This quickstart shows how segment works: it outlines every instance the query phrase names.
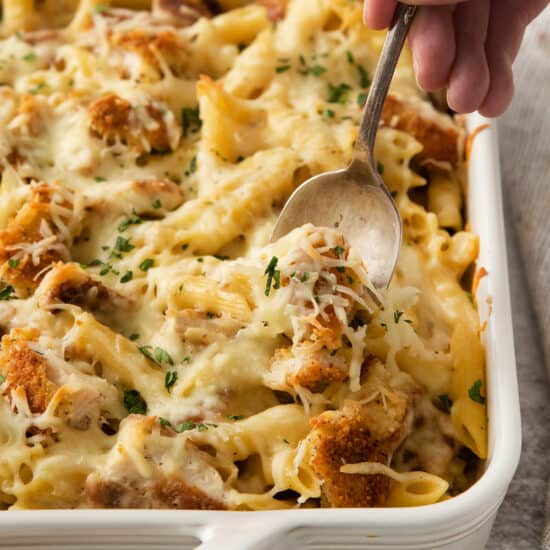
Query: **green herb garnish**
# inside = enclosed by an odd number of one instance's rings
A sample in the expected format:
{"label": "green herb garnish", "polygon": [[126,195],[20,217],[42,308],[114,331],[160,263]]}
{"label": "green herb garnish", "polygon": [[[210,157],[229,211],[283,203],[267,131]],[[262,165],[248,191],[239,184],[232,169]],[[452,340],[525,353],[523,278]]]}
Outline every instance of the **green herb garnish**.
{"label": "green herb garnish", "polygon": [[175,384],[178,378],[178,375],[177,371],[167,371],[165,377],[165,386],[168,391],[170,391],[171,387]]}
{"label": "green herb garnish", "polygon": [[264,294],[267,296],[269,296],[273,280],[275,280],[274,288],[276,289],[280,287],[280,271],[276,269],[278,261],[277,257],[273,256],[270,261],[263,275],[267,275],[267,279]]}
{"label": "green herb garnish", "polygon": [[482,405],[485,404],[485,397],[481,395],[480,391],[482,386],[482,381],[478,379],[473,384],[468,391],[470,399]]}
{"label": "green herb garnish", "polygon": [[17,299],[19,298],[15,295],[15,290],[13,286],[9,285],[0,290],[0,301],[5,301]]}
{"label": "green herb garnish", "polygon": [[37,57],[36,53],[32,52],[30,52],[26,54],[21,58],[25,61],[30,62],[31,62],[37,59]]}
{"label": "green herb garnish", "polygon": [[17,259],[10,258],[8,261],[8,264],[11,269],[13,269],[17,268],[21,260]]}
{"label": "green herb garnish", "polygon": [[154,260],[150,258],[147,258],[140,263],[139,267],[141,271],[145,272],[149,270],[154,264]]}
{"label": "green herb garnish", "polygon": [[194,108],[182,108],[182,124],[183,134],[186,138],[189,132],[194,133],[198,132],[202,126],[202,122],[200,118],[199,108],[192,109]]}
{"label": "green herb garnish", "polygon": [[129,270],[121,277],[120,281],[121,283],[125,283],[130,282],[133,278],[133,272],[130,270]]}
{"label": "green herb garnish", "polygon": [[451,399],[450,398],[447,394],[443,394],[438,396],[439,401],[446,412],[450,413],[452,405],[453,404]]}
{"label": "green herb garnish", "polygon": [[175,426],[174,429],[177,433],[182,433],[182,432],[191,430],[195,429],[196,425],[195,423],[191,422],[184,422]]}
{"label": "green herb garnish", "polygon": [[226,417],[230,420],[234,420],[235,421],[243,419],[243,416],[241,415],[229,415]]}
{"label": "green herb garnish", "polygon": [[137,333],[133,333],[129,336],[129,340],[131,341],[135,341],[139,339],[140,337],[141,336]]}
{"label": "green herb garnish", "polygon": [[357,69],[359,74],[360,85],[362,88],[366,88],[371,84],[370,79],[368,74],[365,68],[361,65],[357,65]]}
{"label": "green herb garnish", "polygon": [[140,414],[144,415],[147,410],[147,405],[145,401],[141,395],[137,390],[124,390],[124,404],[126,408],[130,414]]}
{"label": "green herb garnish", "polygon": [[352,89],[351,86],[345,83],[343,83],[336,86],[329,84],[328,103],[336,103],[343,104],[347,103],[349,91]]}
{"label": "green herb garnish", "polygon": [[142,223],[142,220],[139,216],[135,215],[120,223],[118,227],[118,232],[123,232],[127,230],[131,225],[138,225]]}
{"label": "green herb garnish", "polygon": [[287,71],[290,70],[291,66],[289,65],[281,65],[283,66],[276,67],[275,71],[277,72],[275,73],[282,73]]}
{"label": "green herb garnish", "polygon": [[154,354],[155,360],[159,363],[166,363],[170,365],[174,365],[174,362],[172,358],[169,353],[165,350],[159,347],[155,347],[154,350]]}

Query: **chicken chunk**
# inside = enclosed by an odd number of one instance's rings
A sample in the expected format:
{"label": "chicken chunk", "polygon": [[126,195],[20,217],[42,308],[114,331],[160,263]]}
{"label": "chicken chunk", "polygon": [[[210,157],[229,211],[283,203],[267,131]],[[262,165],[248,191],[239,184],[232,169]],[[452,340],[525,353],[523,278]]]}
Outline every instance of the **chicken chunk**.
{"label": "chicken chunk", "polygon": [[119,294],[91,277],[75,263],[58,263],[46,276],[37,290],[36,295],[40,306],[45,307],[59,303],[73,304],[95,314],[108,313],[121,309],[130,310],[133,304],[130,299]]}
{"label": "chicken chunk", "polygon": [[152,12],[154,17],[159,20],[177,27],[185,27],[192,24],[202,17],[212,17],[212,12],[203,0],[153,0],[152,5]]}
{"label": "chicken chunk", "polygon": [[[141,29],[131,29],[133,30],[115,34],[111,40],[114,46],[122,50],[124,54],[122,61],[126,68],[125,76],[135,79],[155,81],[163,77],[163,63],[167,66],[174,75],[179,76],[183,74],[187,61],[186,44],[176,33],[169,31],[151,33]],[[141,63],[135,63],[134,58],[128,57],[128,53],[137,56]]]}
{"label": "chicken chunk", "polygon": [[[410,398],[407,393],[393,388],[386,384],[381,377],[377,376],[356,394],[352,394],[340,410],[325,412],[311,420],[312,428],[308,440],[310,451],[310,464],[323,483],[323,497],[326,505],[337,507],[369,507],[383,505],[388,494],[390,486],[390,479],[380,474],[367,475],[357,474],[353,475],[341,473],[340,469],[343,464],[366,462],[388,463],[410,429]],[[372,369],[380,372],[383,367],[376,364]],[[376,387],[380,388],[372,394],[367,394]]]}
{"label": "chicken chunk", "polygon": [[[223,482],[220,476],[210,463],[211,457],[196,448],[191,442],[187,441],[182,445],[171,445],[172,437],[186,437],[182,435],[171,435],[161,434],[155,426],[156,418],[137,415],[131,415],[122,421],[117,443],[110,452],[105,466],[89,475],[85,487],[86,507],[117,508],[149,508],[208,509],[226,509],[223,499]],[[147,469],[143,468],[142,461],[147,461]],[[137,459],[140,463],[140,468],[133,462]]]}
{"label": "chicken chunk", "polygon": [[446,164],[454,167],[460,160],[463,147],[464,133],[453,121],[450,117],[437,111],[430,105],[425,102],[420,102],[413,99],[406,99],[390,93],[387,98],[382,115],[382,119],[384,124],[406,132],[410,134],[423,145],[424,149],[417,155],[417,159],[421,164],[434,163],[439,165]]}
{"label": "chicken chunk", "polygon": [[122,143],[132,147],[139,153],[154,151],[165,153],[175,149],[179,142],[181,135],[181,129],[175,121],[174,115],[168,110],[163,110],[160,105],[149,103],[145,105],[132,106],[130,102],[114,94],[108,94],[92,103],[89,110],[89,127],[92,135],[100,138],[110,145]]}
{"label": "chicken chunk", "polygon": [[11,391],[22,387],[25,392],[30,411],[35,414],[44,412],[56,389],[55,384],[48,379],[48,363],[45,358],[29,347],[29,341],[38,336],[32,331],[17,329],[2,338],[2,352],[0,356],[0,372],[5,378],[7,385],[7,395],[10,396]]}
{"label": "chicken chunk", "polygon": [[37,287],[43,272],[54,262],[70,259],[65,235],[62,234],[55,222],[63,219],[67,220],[71,216],[70,203],[63,197],[57,196],[54,188],[42,184],[32,190],[33,195],[30,201],[23,205],[16,216],[0,234],[0,274],[3,279],[24,293],[30,293]]}

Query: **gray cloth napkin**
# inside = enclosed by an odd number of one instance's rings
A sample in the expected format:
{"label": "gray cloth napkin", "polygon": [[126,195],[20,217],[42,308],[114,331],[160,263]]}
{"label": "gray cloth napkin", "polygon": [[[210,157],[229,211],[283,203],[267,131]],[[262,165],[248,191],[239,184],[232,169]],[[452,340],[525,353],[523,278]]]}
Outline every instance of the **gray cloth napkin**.
{"label": "gray cloth napkin", "polygon": [[[539,18],[529,27],[522,50],[515,66],[516,88],[516,98],[510,110],[500,122],[500,135],[501,143],[504,191],[512,213],[512,222],[520,248],[522,262],[529,291],[538,322],[538,333],[545,355],[547,367],[550,375],[550,114],[548,108],[550,97],[550,11],[548,7]],[[549,485],[546,509],[546,524],[543,535],[542,550],[550,550],[550,489]],[[522,342],[522,333],[516,333],[516,341]],[[537,330],[534,326],[527,330]]]}

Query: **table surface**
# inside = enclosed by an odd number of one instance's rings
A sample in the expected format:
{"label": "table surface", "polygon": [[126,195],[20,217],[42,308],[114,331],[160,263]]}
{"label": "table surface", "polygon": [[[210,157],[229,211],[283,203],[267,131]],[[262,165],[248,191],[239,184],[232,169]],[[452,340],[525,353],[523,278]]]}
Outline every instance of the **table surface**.
{"label": "table surface", "polygon": [[544,341],[547,349],[547,360],[550,364],[550,334],[540,331],[537,325],[534,310],[538,312],[538,319],[548,323],[549,315],[549,290],[548,255],[541,261],[547,247],[541,236],[549,243],[550,223],[544,213],[542,224],[548,228],[534,237],[536,218],[533,213],[537,208],[546,213],[550,204],[550,158],[548,143],[550,139],[550,123],[546,103],[550,88],[550,7],[529,29],[521,52],[515,67],[517,92],[512,107],[499,124],[501,140],[501,163],[503,175],[503,191],[507,224],[508,254],[516,351],[523,430],[523,448],[519,468],[495,523],[487,550],[532,550],[540,548],[545,517],[545,504],[550,467],[550,388],[543,353]]}

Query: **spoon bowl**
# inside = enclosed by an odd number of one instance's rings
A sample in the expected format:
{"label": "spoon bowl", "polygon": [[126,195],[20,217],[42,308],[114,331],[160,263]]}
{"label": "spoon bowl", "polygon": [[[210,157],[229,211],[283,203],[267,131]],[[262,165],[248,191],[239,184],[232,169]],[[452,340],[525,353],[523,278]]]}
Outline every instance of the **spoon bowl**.
{"label": "spoon bowl", "polygon": [[417,8],[400,4],[397,9],[395,21],[386,38],[375,75],[371,85],[356,142],[354,157],[348,168],[314,176],[297,188],[285,205],[276,224],[272,237],[272,241],[307,223],[322,227],[337,228],[365,261],[370,279],[376,288],[387,288],[396,269],[402,238],[402,223],[398,209],[376,168],[373,151],[377,131],[385,99],[402,49]]}
{"label": "spoon bowl", "polygon": [[335,228],[342,233],[353,248],[358,252],[365,262],[371,281],[376,288],[385,288],[391,279],[398,259],[402,236],[402,226],[397,208],[391,196],[380,182],[370,183],[367,178],[381,178],[368,166],[358,166],[359,161],[355,161],[346,169],[324,173],[310,179],[296,189],[286,204],[278,220],[273,233],[272,240],[276,240],[296,228],[308,223],[321,227]]}

